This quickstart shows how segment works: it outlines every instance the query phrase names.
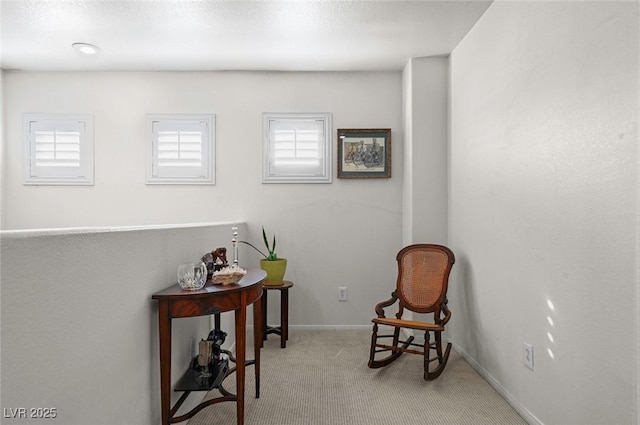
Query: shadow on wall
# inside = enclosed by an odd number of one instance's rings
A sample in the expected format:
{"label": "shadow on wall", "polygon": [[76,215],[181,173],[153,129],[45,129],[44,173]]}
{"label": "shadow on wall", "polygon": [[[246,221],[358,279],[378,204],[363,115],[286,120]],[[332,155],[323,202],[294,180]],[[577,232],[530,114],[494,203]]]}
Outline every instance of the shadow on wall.
{"label": "shadow on wall", "polygon": [[478,305],[473,268],[468,258],[463,255],[457,255],[455,267],[457,278],[455,283],[458,287],[456,293],[457,298],[456,303],[458,311],[452,310],[452,314],[458,315],[458,321],[460,330],[461,340],[456,341],[457,345],[465,351],[471,358],[477,358],[481,349],[481,344],[478,337],[481,333],[480,324],[477,312]]}

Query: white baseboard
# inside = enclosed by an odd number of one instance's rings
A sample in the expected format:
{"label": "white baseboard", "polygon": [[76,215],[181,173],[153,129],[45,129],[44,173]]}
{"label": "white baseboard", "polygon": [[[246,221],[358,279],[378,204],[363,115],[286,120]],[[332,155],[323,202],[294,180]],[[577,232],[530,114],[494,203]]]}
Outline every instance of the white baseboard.
{"label": "white baseboard", "polygon": [[373,325],[289,325],[289,329],[300,330],[354,330],[371,329]]}
{"label": "white baseboard", "polygon": [[[353,330],[372,329],[372,325],[289,325],[289,331],[296,330]],[[248,325],[247,328],[248,331],[253,331],[253,325]]]}
{"label": "white baseboard", "polygon": [[478,363],[456,343],[452,341],[450,341],[454,350],[480,375],[487,381],[528,424],[533,425],[545,425],[537,418],[506,390],[499,382]]}

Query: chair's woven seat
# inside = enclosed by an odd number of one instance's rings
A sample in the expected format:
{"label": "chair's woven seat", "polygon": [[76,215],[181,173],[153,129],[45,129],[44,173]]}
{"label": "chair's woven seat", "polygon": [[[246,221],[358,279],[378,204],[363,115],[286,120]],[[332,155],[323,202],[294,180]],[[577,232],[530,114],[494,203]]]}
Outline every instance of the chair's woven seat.
{"label": "chair's woven seat", "polygon": [[428,331],[444,331],[444,327],[440,325],[435,324],[426,322],[414,321],[392,318],[375,318],[371,321],[374,323],[396,327],[400,327]]}

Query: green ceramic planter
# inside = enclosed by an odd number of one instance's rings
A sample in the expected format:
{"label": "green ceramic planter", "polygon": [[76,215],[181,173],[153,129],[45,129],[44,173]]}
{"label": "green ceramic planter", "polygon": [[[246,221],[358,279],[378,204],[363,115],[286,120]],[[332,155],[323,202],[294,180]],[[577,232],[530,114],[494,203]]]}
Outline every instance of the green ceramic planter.
{"label": "green ceramic planter", "polygon": [[264,259],[260,260],[260,265],[262,270],[264,270],[267,274],[264,284],[269,285],[277,286],[282,284],[286,270],[287,264],[287,260],[280,257],[279,259],[271,261]]}

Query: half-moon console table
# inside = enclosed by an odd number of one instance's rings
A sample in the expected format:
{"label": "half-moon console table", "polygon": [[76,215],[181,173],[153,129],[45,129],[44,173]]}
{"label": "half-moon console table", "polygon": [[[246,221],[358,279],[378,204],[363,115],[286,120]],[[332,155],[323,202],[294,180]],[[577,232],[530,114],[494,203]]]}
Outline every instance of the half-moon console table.
{"label": "half-moon console table", "polygon": [[[256,385],[256,397],[259,397],[260,369],[260,348],[262,341],[262,311],[260,299],[263,291],[262,282],[267,275],[263,270],[252,269],[237,283],[226,286],[214,285],[209,280],[203,289],[195,291],[184,291],[176,284],[153,295],[151,299],[158,300],[159,343],[160,351],[162,425],[167,425],[187,420],[206,406],[225,401],[235,401],[237,405],[237,425],[244,425],[245,370],[246,366],[246,311],[248,305],[253,304],[255,373]],[[186,414],[178,417],[174,416],[190,392],[185,392],[172,408],[171,405],[171,319],[176,318],[191,317],[216,314],[232,310],[235,312],[236,360],[236,381],[237,391],[236,395],[228,393],[216,398],[201,403]]]}

